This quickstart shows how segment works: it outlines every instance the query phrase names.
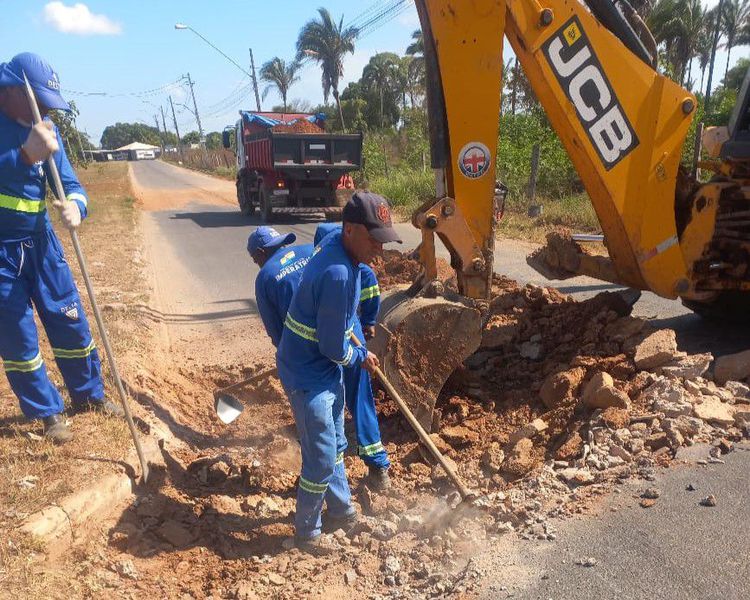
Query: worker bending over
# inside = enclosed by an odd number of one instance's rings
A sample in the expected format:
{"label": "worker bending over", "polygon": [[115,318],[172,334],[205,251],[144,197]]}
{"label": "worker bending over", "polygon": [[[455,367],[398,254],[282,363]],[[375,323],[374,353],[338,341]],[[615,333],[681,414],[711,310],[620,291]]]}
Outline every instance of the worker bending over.
{"label": "worker bending over", "polygon": [[323,501],[327,504],[326,527],[333,531],[357,521],[344,466],[343,453],[347,446],[343,424],[344,401],[342,367],[361,365],[370,371],[379,365],[377,358],[363,347],[356,347],[351,340],[361,293],[358,268],[360,263],[369,264],[382,250],[382,243],[400,240],[393,229],[388,204],[381,196],[358,191],[344,207],[342,232],[333,234],[308,263],[289,309],[277,355],[279,375],[290,400],[300,440],[302,456],[302,468],[298,488],[295,521],[295,541],[298,547],[308,552],[325,553],[334,549],[321,542]]}
{"label": "worker bending over", "polygon": [[[360,364],[344,369],[343,374],[346,406],[353,418],[358,446],[358,454],[369,468],[367,483],[373,490],[383,490],[391,487],[388,472],[390,462],[382,442],[370,375]],[[361,293],[354,331],[356,336],[363,344],[374,336],[380,304],[380,292],[376,274],[368,264],[359,264]],[[321,246],[332,232],[341,232],[341,226],[336,224],[322,224],[317,227],[314,243],[316,247]]]}
{"label": "worker bending over", "polygon": [[258,310],[266,330],[274,346],[278,347],[280,341],[286,315],[294,293],[298,286],[304,268],[313,253],[313,244],[307,244],[288,247],[297,240],[294,232],[282,236],[273,227],[260,226],[248,238],[247,249],[253,260],[260,268],[255,281],[255,296]]}
{"label": "worker bending over", "polygon": [[[66,196],[60,212],[64,226],[75,230],[86,216],[88,199],[68,159],[59,133],[46,115],[52,109],[69,111],[70,107],[61,96],[58,76],[42,58],[30,53],[22,53],[0,66],[0,352],[10,385],[19,400],[22,411],[28,419],[43,419],[45,436],[57,443],[65,443],[73,437],[62,416],[64,405],[59,392],[49,379],[41,354],[32,306],[36,307],[75,410],[95,408],[107,414],[123,416],[123,409],[105,398],[99,358],[73,277],[64,256],[62,247],[51,226],[45,201],[48,173],[45,161],[53,154]],[[24,86],[24,72],[36,96],[44,121],[32,127],[33,117]]]}

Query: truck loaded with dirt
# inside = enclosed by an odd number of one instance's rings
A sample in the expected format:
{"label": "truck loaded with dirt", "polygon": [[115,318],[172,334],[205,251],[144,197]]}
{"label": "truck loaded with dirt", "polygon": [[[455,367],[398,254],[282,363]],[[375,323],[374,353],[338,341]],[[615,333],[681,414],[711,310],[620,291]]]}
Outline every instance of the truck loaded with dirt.
{"label": "truck loaded with dirt", "polygon": [[337,134],[325,133],[325,115],[272,113],[240,111],[241,117],[233,128],[224,129],[223,143],[225,148],[232,148],[232,136],[237,158],[237,198],[242,215],[251,216],[257,211],[263,222],[272,222],[274,214],[309,214],[322,213],[331,218],[340,215],[341,207],[348,196],[345,192],[354,188],[351,173],[362,167],[362,134]]}

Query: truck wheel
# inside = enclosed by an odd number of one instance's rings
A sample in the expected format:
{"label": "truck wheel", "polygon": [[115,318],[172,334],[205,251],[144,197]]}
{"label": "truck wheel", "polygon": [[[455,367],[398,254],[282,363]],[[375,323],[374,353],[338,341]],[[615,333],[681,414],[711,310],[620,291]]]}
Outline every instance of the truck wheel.
{"label": "truck wheel", "polygon": [[263,223],[271,223],[273,219],[273,213],[271,203],[271,198],[269,192],[266,188],[261,188],[259,192],[259,202],[260,218]]}
{"label": "truck wheel", "polygon": [[255,208],[251,199],[251,194],[247,191],[244,178],[237,179],[237,194],[240,210],[243,216],[253,216]]}
{"label": "truck wheel", "polygon": [[708,321],[731,324],[750,324],[750,293],[738,291],[724,291],[719,294],[716,299],[710,302],[701,302],[682,298],[683,305]]}

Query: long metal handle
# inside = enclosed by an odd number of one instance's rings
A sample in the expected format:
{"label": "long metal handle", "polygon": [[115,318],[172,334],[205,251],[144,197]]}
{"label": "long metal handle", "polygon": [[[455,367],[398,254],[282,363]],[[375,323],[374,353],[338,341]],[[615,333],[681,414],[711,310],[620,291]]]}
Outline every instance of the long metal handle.
{"label": "long metal handle", "polygon": [[[76,230],[70,229],[72,243],[80,268],[108,361],[120,398],[142,470],[142,479],[144,483],[148,480],[149,470],[132,417],[127,398],[119,373],[100,311],[96,299],[83,252],[80,246]],[[61,207],[65,197],[64,188],[53,155],[50,155],[47,162],[58,200],[56,206]],[[28,101],[34,117],[34,124],[41,123],[41,115],[32,89],[24,72],[24,79]]]}
{"label": "long metal handle", "polygon": [[[377,377],[388,393],[394,400],[397,404],[400,410],[419,437],[422,442],[429,450],[434,457],[440,464],[457,487],[462,499],[472,498],[474,495],[448,462],[436,446],[431,438],[423,428],[396,390],[379,367],[375,367],[374,372]],[[355,346],[362,346],[362,344],[355,334],[351,333],[351,339]]]}

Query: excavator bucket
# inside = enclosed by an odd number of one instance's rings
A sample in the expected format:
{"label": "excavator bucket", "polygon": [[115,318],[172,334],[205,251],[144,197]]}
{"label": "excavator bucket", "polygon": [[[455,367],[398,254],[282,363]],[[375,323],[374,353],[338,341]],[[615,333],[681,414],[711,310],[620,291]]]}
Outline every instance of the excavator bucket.
{"label": "excavator bucket", "polygon": [[383,295],[380,312],[380,320],[375,338],[367,345],[380,359],[383,372],[402,397],[426,431],[433,431],[433,416],[436,400],[447,379],[463,361],[476,351],[480,345],[482,325],[480,313],[467,298],[449,299],[445,297],[430,298],[418,296],[414,298],[406,288],[393,290]]}

